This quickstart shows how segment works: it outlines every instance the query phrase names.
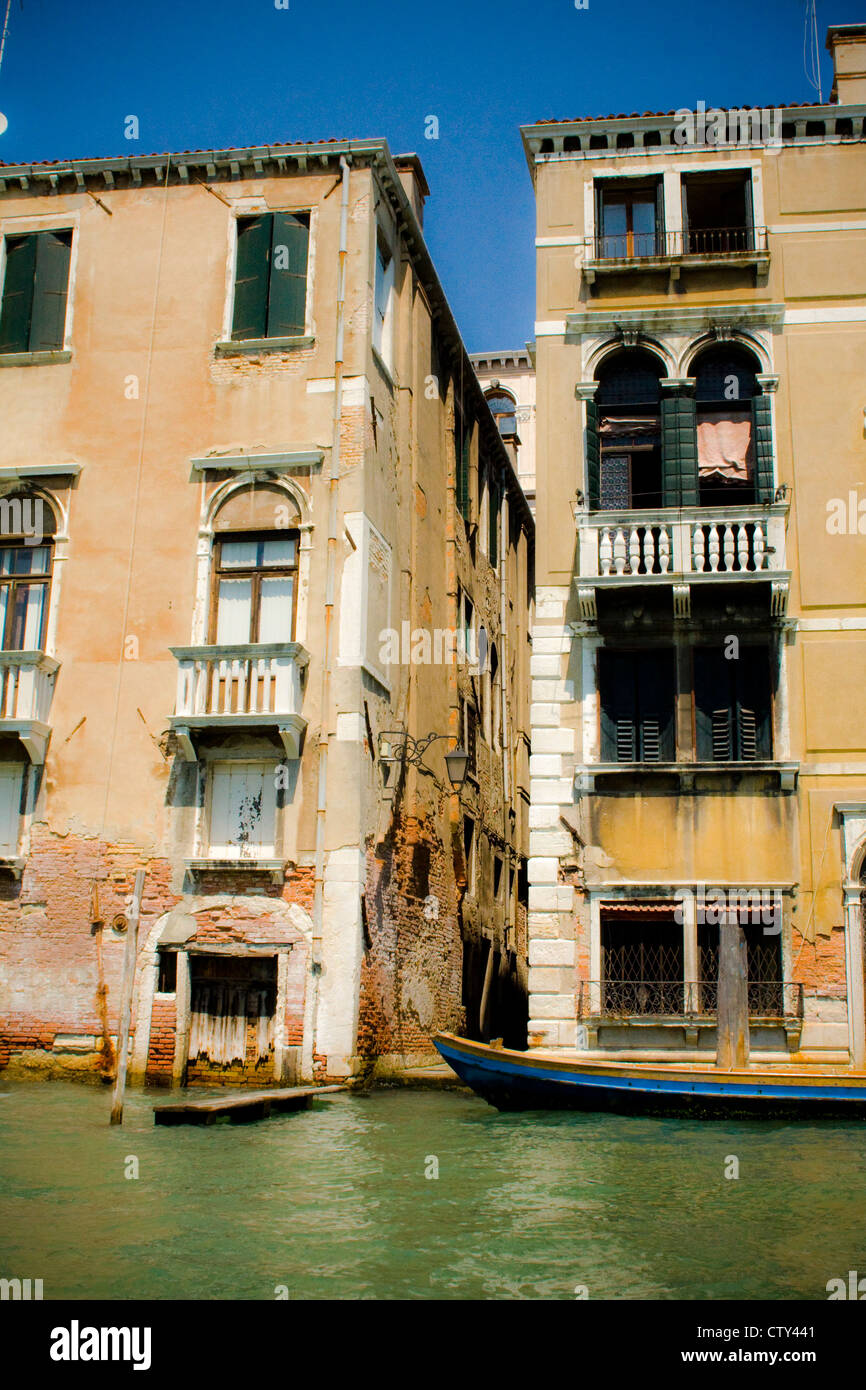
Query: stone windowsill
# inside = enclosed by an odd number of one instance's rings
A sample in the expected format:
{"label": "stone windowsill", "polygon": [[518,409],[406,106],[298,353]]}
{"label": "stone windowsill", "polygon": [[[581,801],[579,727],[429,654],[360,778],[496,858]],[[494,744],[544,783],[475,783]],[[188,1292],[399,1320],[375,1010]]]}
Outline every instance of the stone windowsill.
{"label": "stone windowsill", "polygon": [[275,883],[282,883],[285,878],[285,860],[276,858],[262,858],[244,857],[232,858],[203,856],[184,859],[185,868],[192,873],[199,873],[229,871],[237,872],[268,873]]}
{"label": "stone windowsill", "polygon": [[71,362],[72,356],[72,349],[54,349],[8,353],[0,353],[0,367],[8,367],[46,365]]}
{"label": "stone windowsill", "polygon": [[302,349],[314,346],[316,339],[312,336],[287,336],[260,339],[240,340],[219,340],[215,346],[216,357],[241,356]]}

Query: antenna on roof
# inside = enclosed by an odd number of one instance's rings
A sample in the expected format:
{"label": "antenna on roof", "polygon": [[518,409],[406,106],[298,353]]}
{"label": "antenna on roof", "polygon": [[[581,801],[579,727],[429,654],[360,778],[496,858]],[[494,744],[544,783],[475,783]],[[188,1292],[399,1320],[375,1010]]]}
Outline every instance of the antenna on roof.
{"label": "antenna on roof", "polygon": [[804,42],[804,71],[810,85],[816,89],[818,96],[818,104],[822,104],[822,97],[820,63],[820,54],[816,8],[817,0],[806,0],[805,7]]}
{"label": "antenna on roof", "polygon": [[7,0],[3,25],[2,38],[0,38],[0,63],[1,65],[7,37],[12,0]]}

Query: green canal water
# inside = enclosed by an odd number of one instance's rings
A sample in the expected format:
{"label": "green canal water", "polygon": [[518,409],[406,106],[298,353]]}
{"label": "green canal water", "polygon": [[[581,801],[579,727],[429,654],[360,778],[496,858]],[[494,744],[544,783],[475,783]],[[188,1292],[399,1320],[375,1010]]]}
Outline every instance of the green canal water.
{"label": "green canal water", "polygon": [[[0,1086],[0,1277],[43,1278],[45,1299],[274,1299],[279,1285],[294,1299],[573,1299],[582,1285],[591,1299],[826,1299],[826,1281],[854,1269],[866,1276],[866,1125],[699,1122],[543,1113],[502,1116],[478,1099],[455,1092],[387,1090],[317,1099],[312,1109],[250,1125],[156,1128],[151,1105],[165,1094],[130,1092],[122,1129],[109,1129],[110,1094],[101,1090],[57,1083]],[[739,1179],[724,1177],[731,1155],[739,1159]]]}

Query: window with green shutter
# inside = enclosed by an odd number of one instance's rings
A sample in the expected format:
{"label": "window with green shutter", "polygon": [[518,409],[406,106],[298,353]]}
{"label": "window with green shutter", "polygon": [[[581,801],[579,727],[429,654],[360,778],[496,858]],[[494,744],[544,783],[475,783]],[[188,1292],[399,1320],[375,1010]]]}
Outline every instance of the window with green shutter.
{"label": "window with green shutter", "polygon": [[492,464],[488,470],[488,557],[491,565],[494,569],[498,567],[499,559],[499,534],[501,510],[501,483]]}
{"label": "window with green shutter", "polygon": [[653,762],[672,761],[675,756],[675,678],[674,655],[672,649],[656,649],[641,651],[619,651],[603,649],[599,652],[598,682],[601,707],[602,762]]}
{"label": "window with green shutter", "polygon": [[694,677],[695,719],[698,761],[710,762],[741,762],[768,759],[772,756],[770,650],[765,646],[740,646],[737,659],[728,659],[720,648],[696,648],[694,652]]}
{"label": "window with green shutter", "polygon": [[301,213],[276,212],[238,220],[235,288],[232,339],[237,340],[302,336],[305,330],[310,215]]}
{"label": "window with green shutter", "polygon": [[470,518],[470,489],[469,485],[470,467],[471,423],[465,419],[462,409],[458,404],[455,408],[454,436],[456,465],[456,486],[458,510],[467,524]]}
{"label": "window with green shutter", "polygon": [[0,313],[0,353],[47,351],[61,349],[64,342],[72,231],[57,230],[6,238],[2,309]]}

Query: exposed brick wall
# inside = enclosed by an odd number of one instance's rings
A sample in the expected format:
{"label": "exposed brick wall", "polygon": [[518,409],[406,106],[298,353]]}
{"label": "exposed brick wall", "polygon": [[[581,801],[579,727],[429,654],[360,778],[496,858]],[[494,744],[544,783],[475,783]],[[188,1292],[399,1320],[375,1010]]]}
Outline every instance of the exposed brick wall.
{"label": "exposed brick wall", "polygon": [[[109,1032],[117,1032],[126,937],[109,929],[112,918],[125,912],[138,867],[147,862],[139,941],[143,945],[155,920],[185,900],[171,888],[172,870],[168,860],[147,857],[133,844],[100,845],[94,838],[53,835],[36,826],[31,839],[31,850],[21,881],[0,875],[0,979],[4,980],[0,1013],[0,1066],[6,1066],[13,1051],[51,1050],[57,1033],[101,1036],[97,946],[91,923],[92,884],[97,883],[102,930],[102,946]],[[245,900],[252,896],[312,908],[314,885],[313,868],[290,868],[282,885],[273,884],[268,875],[242,871],[203,875],[196,884],[197,895],[236,894],[235,902],[200,913],[198,942],[293,945],[286,1023],[288,1045],[301,1045],[308,946],[296,928]],[[170,1074],[174,1050],[174,1000],[155,1000],[147,1071],[157,1077]]]}
{"label": "exposed brick wall", "polygon": [[148,1084],[167,1085],[171,1082],[175,1047],[176,1025],[176,1000],[172,997],[156,997],[153,1002],[146,1079]]}
{"label": "exposed brick wall", "polygon": [[[390,834],[376,852],[369,852],[365,900],[369,945],[362,968],[358,1039],[358,1054],[368,1058],[384,1053],[435,1054],[430,1038],[435,1031],[458,1029],[462,1022],[462,946],[457,911],[458,892],[451,849],[443,844],[443,818],[430,814],[409,817],[402,812],[402,799],[397,796]],[[430,901],[429,916],[424,915],[425,900]],[[423,856],[415,853],[418,846],[423,847]]]}
{"label": "exposed brick wall", "polygon": [[791,979],[804,985],[805,995],[819,995],[827,997],[845,998],[847,994],[845,944],[845,928],[840,926],[832,931],[830,937],[816,936],[814,943],[804,941],[795,930],[793,934],[792,947],[793,965]]}

